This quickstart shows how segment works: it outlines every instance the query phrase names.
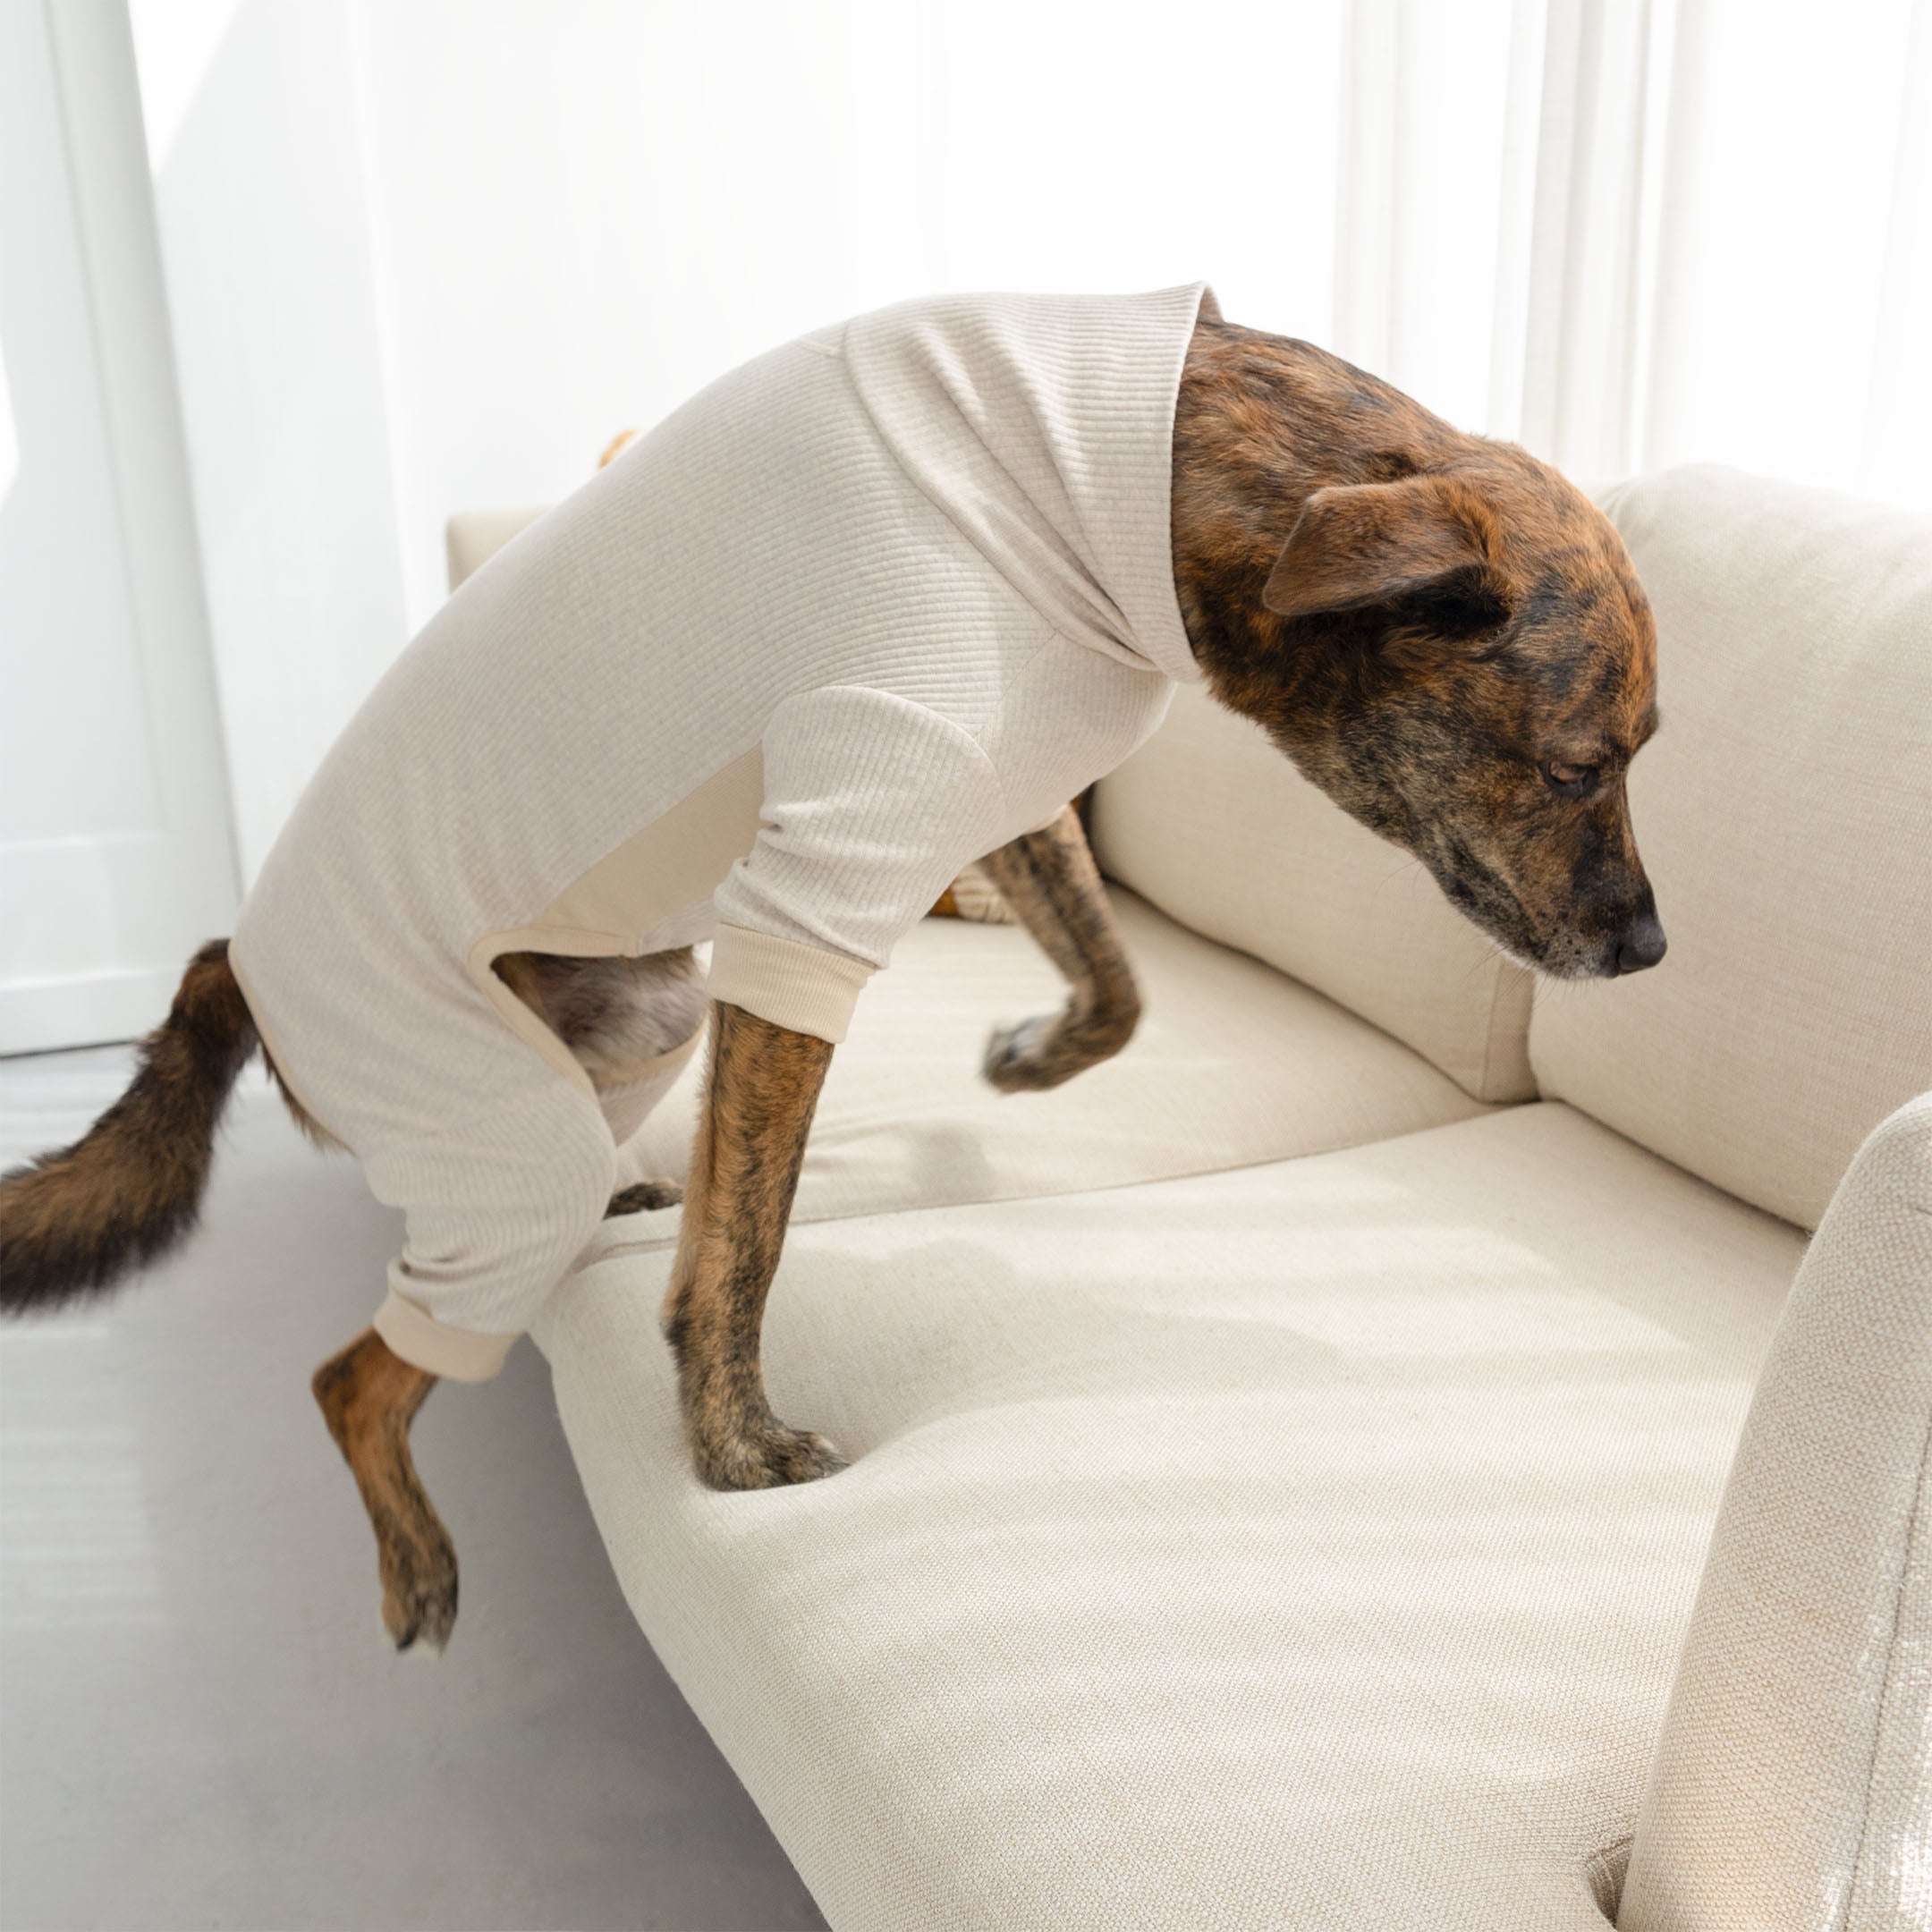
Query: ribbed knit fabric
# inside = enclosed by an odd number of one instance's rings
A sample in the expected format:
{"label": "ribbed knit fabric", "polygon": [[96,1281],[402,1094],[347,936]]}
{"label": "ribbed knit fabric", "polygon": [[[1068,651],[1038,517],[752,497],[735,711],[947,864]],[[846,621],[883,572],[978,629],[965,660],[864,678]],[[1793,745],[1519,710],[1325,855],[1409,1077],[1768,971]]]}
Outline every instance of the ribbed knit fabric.
{"label": "ribbed knit fabric", "polygon": [[492,1373],[599,1222],[614,1168],[613,1129],[572,1056],[492,970],[504,951],[634,955],[716,935],[711,990],[778,1024],[838,1040],[864,980],[964,863],[1045,821],[1154,729],[1175,681],[1198,678],[1173,589],[1170,522],[1172,424],[1181,368],[1204,291],[1199,284],[1134,297],[967,297],[907,303],[811,335],[734,371],[684,406],[470,579],[399,659],[323,763],[242,909],[230,955],[279,1068],[314,1114],[360,1157],[374,1191],[409,1216],[384,1328],[398,1352],[436,1373]]}

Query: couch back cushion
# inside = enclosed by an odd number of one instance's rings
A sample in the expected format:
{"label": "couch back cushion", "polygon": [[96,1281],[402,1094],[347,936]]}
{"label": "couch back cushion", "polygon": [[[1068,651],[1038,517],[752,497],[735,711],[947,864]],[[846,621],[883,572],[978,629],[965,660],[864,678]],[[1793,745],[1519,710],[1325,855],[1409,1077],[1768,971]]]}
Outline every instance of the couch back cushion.
{"label": "couch back cushion", "polygon": [[1291,766],[1257,727],[1223,709],[1199,686],[1180,688],[1161,730],[1095,790],[1091,818],[1092,839],[1101,869],[1199,933],[1251,954],[1336,1000],[1421,1054],[1479,1100],[1523,1100],[1534,1093],[1527,1051],[1530,976],[1502,957],[1450,907],[1421,867],[1347,818]]}
{"label": "couch back cushion", "polygon": [[449,590],[453,592],[504,547],[546,513],[542,506],[497,511],[460,513],[450,519],[445,527],[445,545]]}
{"label": "couch back cushion", "polygon": [[1530,1023],[1530,1055],[1540,1088],[1748,1201],[1812,1227],[1854,1151],[1881,1118],[1932,1082],[1932,519],[1864,502],[1701,466],[1618,485],[1603,500],[1630,548],[1657,616],[1662,731],[1631,768],[1632,819],[1670,943],[1662,965],[1628,980],[1541,987]]}

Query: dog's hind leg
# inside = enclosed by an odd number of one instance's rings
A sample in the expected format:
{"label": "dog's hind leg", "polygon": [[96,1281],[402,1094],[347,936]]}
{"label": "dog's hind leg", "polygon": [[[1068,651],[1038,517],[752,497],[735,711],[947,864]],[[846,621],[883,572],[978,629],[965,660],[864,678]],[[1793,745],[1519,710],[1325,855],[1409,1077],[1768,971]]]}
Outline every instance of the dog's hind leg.
{"label": "dog's hind leg", "polygon": [[1074,809],[1070,804],[1050,826],[1012,841],[979,861],[1003,898],[1059,970],[1072,989],[1066,1006],[1058,1014],[1039,1016],[992,1033],[982,1063],[983,1076],[1005,1092],[1054,1088],[1123,1049],[1136,1029],[1140,1009],[1139,995],[1097,870]]}
{"label": "dog's hind leg", "polygon": [[399,1651],[419,1643],[437,1655],[445,1648],[458,1613],[458,1565],[453,1544],[417,1475],[409,1446],[409,1428],[438,1377],[398,1359],[371,1328],[317,1370],[311,1385],[327,1427],[354,1476],[377,1539],[382,1588],[381,1621]]}

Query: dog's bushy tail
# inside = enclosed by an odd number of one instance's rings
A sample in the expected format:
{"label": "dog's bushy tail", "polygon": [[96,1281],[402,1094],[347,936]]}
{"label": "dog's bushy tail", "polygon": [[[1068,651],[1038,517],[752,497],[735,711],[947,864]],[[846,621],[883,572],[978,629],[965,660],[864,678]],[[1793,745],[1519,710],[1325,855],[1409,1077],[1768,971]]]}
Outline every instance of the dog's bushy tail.
{"label": "dog's bushy tail", "polygon": [[192,1228],[211,1164],[216,1130],[234,1081],[259,1041],[227,957],[229,943],[220,939],[205,945],[190,962],[165,1023],[140,1044],[139,1070],[128,1091],[72,1147],[43,1157],[0,1179],[0,1313],[13,1315],[55,1307],[107,1289],[130,1269],[158,1258]]}

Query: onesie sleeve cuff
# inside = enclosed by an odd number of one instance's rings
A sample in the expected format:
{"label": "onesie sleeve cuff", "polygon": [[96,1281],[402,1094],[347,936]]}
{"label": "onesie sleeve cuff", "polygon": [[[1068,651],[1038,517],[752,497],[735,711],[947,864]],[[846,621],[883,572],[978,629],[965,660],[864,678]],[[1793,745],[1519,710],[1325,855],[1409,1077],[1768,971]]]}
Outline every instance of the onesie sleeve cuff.
{"label": "onesie sleeve cuff", "polygon": [[736,1005],[775,1025],[835,1044],[843,1041],[858,996],[875,968],[856,957],[721,921],[716,933],[707,989],[709,999]]}
{"label": "onesie sleeve cuff", "polygon": [[517,1337],[513,1335],[485,1335],[452,1326],[436,1320],[419,1304],[392,1289],[373,1320],[374,1330],[401,1360],[440,1377],[470,1384],[490,1380],[499,1372]]}

